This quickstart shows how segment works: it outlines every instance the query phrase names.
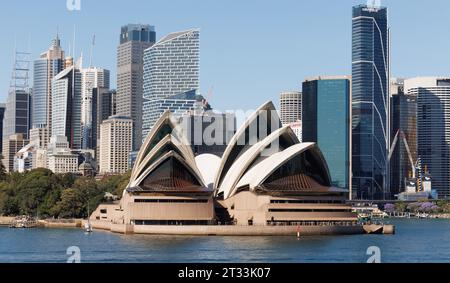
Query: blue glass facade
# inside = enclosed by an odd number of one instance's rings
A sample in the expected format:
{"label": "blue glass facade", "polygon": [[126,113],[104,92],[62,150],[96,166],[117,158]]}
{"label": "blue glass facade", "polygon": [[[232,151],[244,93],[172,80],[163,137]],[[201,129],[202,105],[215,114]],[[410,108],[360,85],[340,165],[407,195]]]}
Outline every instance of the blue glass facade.
{"label": "blue glass facade", "polygon": [[50,102],[49,101],[49,95],[51,95],[51,82],[52,78],[62,71],[64,67],[64,63],[62,59],[57,59],[49,60],[46,58],[41,58],[34,61],[33,85],[32,106],[33,104],[32,113],[32,128],[39,128],[48,126],[49,122],[48,119]]}
{"label": "blue glass facade", "polygon": [[[402,93],[400,93],[391,97],[391,121],[392,126],[391,137],[393,139],[398,131],[399,130],[403,131],[409,147],[413,161],[417,160],[418,157],[417,152],[417,97],[413,95],[409,95]],[[391,198],[394,198],[396,194],[403,192],[406,186],[406,178],[411,178],[412,170],[407,151],[403,139],[399,139],[397,145],[394,150],[390,162],[390,173],[391,171],[390,186]]]}
{"label": "blue glass facade", "polygon": [[303,83],[303,106],[302,110],[303,142],[316,142],[321,150],[329,166],[330,174],[332,178],[333,186],[344,188],[349,188],[350,184],[350,155],[349,151],[350,145],[350,79],[338,79],[308,80]]}
{"label": "blue glass facade", "polygon": [[127,24],[129,25],[122,26],[121,30],[120,41],[121,44],[125,43],[129,41],[147,42],[151,42],[154,43],[156,39],[156,34],[155,29],[153,26],[147,25],[131,24]]}
{"label": "blue glass facade", "polygon": [[47,124],[47,105],[48,79],[48,59],[39,59],[34,61],[33,84],[33,90],[32,103],[33,107],[32,122],[33,128],[42,127]]}
{"label": "blue glass facade", "polygon": [[352,169],[353,173],[352,188],[352,197],[360,199],[383,199],[389,196],[388,184],[389,180],[387,156],[390,139],[389,120],[389,58],[389,35],[387,9],[383,7],[375,8],[362,5],[353,8],[352,36]]}

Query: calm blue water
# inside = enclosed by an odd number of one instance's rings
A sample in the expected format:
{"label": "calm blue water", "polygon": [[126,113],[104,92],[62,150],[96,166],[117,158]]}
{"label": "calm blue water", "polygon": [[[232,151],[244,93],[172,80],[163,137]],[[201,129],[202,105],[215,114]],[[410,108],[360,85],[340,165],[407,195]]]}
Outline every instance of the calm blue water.
{"label": "calm blue water", "polygon": [[134,235],[123,235],[97,231],[90,235],[85,235],[81,229],[39,229],[23,230],[0,227],[0,262],[67,262],[66,249],[71,246],[78,246],[81,251],[81,262],[146,262],[175,262],[179,263],[192,262],[281,262],[300,263],[321,262],[326,263],[341,262],[362,263],[367,261],[366,249],[370,246],[378,246],[381,250],[381,262],[450,262],[450,220],[391,220],[397,227],[397,235],[368,235],[304,237],[300,239],[293,237],[197,237]]}

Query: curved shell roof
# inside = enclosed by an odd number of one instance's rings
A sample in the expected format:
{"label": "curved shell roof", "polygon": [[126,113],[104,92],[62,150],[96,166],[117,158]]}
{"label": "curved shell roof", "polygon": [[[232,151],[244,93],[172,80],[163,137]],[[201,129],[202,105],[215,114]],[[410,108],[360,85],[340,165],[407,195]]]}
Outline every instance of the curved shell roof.
{"label": "curved shell roof", "polygon": [[214,184],[216,188],[220,187],[223,181],[223,179],[238,155],[244,153],[248,148],[248,143],[246,133],[250,128],[252,124],[258,121],[260,116],[265,113],[275,114],[277,117],[270,117],[278,121],[279,126],[281,126],[281,122],[276,111],[274,104],[270,101],[264,104],[251,114],[249,118],[244,122],[230,141],[222,157],[222,162],[219,168],[217,176]]}
{"label": "curved shell roof", "polygon": [[178,123],[172,116],[169,111],[166,111],[156,123],[148,135],[139,152],[133,168],[128,188],[134,188],[139,187],[140,183],[151,174],[156,167],[164,161],[171,157],[175,158],[183,164],[186,170],[190,172],[197,180],[201,186],[206,187],[202,176],[196,164],[194,155]]}
{"label": "curved shell roof", "polygon": [[[312,143],[300,143],[291,128],[287,126],[281,127],[280,121],[272,102],[267,102],[251,115],[234,135],[221,158],[210,154],[205,154],[195,157],[191,147],[176,121],[169,112],[164,113],[154,126],[145,141],[139,153],[133,169],[129,187],[131,189],[137,188],[164,162],[170,158],[178,160],[177,166],[184,172],[188,172],[205,188],[213,189],[218,193],[223,193],[224,198],[232,197],[242,188],[247,188],[252,191],[261,188],[265,190],[281,188],[286,184],[295,188],[291,191],[296,192],[306,188],[311,191],[325,188],[330,189],[331,182],[327,164],[316,144]],[[256,125],[258,129],[266,126],[269,131],[268,135],[262,136],[258,133],[254,137],[250,128]],[[270,111],[270,116],[263,117],[264,111]],[[280,126],[275,128],[273,121]],[[265,121],[266,125],[260,125]]]}
{"label": "curved shell roof", "polygon": [[214,180],[221,162],[221,158],[217,156],[212,154],[202,154],[195,157],[195,161],[197,166],[201,173],[205,183],[209,189],[214,189]]}
{"label": "curved shell roof", "polygon": [[234,162],[228,171],[226,172],[221,186],[219,192],[223,192],[225,198],[231,196],[238,186],[236,186],[240,179],[253,163],[257,162],[258,157],[262,158],[263,152],[267,155],[279,152],[280,148],[280,139],[284,138],[290,146],[298,143],[298,139],[292,130],[288,125],[273,132],[269,136],[248,149],[237,159]]}
{"label": "curved shell roof", "polygon": [[322,161],[322,168],[320,168],[324,173],[324,178],[327,184],[325,185],[331,186],[331,182],[329,172],[323,157],[319,152],[316,147],[315,143],[300,143],[292,146],[281,152],[275,154],[266,159],[260,163],[251,168],[242,178],[238,183],[237,188],[245,186],[249,186],[250,189],[254,189],[262,184],[275,170],[279,168],[284,164],[288,162],[295,157],[307,151],[315,150],[314,154]]}
{"label": "curved shell roof", "polygon": [[172,157],[176,159],[184,165],[184,169],[188,171],[195,177],[202,187],[206,187],[205,186],[200,175],[198,175],[198,170],[194,170],[184,159],[184,158],[174,151],[169,151],[162,156],[149,166],[143,173],[139,175],[137,179],[133,181],[134,182],[130,184],[130,187],[139,187],[139,184],[144,181],[144,179],[150,175],[155,169],[165,161],[170,158]]}

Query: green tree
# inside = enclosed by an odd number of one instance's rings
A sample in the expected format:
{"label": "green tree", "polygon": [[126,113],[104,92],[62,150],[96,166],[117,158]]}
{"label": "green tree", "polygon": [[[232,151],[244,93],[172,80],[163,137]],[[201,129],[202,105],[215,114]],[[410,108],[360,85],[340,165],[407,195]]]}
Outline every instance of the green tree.
{"label": "green tree", "polygon": [[3,160],[3,155],[0,154],[0,177],[0,181],[2,181],[6,180],[7,175],[5,166],[4,165],[2,161],[1,160]]}
{"label": "green tree", "polygon": [[403,202],[399,202],[395,204],[395,211],[398,212],[405,212],[407,207],[407,204]]}
{"label": "green tree", "polygon": [[131,171],[128,171],[128,172],[121,176],[121,179],[117,187],[116,186],[115,195],[116,195],[120,197],[123,195],[123,191],[125,190],[129,183],[131,176]]}
{"label": "green tree", "polygon": [[83,194],[75,189],[69,188],[71,189],[66,189],[62,192],[60,201],[56,204],[55,211],[58,217],[63,218],[76,218],[83,214],[84,205],[87,199]]}

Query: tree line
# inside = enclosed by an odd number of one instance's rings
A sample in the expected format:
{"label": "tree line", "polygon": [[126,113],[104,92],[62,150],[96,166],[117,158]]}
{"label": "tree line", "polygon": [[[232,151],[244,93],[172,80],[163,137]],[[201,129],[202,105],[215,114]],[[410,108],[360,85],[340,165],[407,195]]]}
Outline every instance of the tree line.
{"label": "tree line", "polygon": [[0,215],[9,216],[28,215],[41,218],[86,218],[88,215],[88,206],[91,212],[97,208],[100,203],[105,201],[105,193],[110,193],[114,195],[121,196],[129,181],[130,173],[114,176],[109,176],[99,181],[88,177],[81,177],[74,174],[55,174],[50,170],[41,168],[22,173],[14,172],[6,174],[4,166],[0,164]]}

